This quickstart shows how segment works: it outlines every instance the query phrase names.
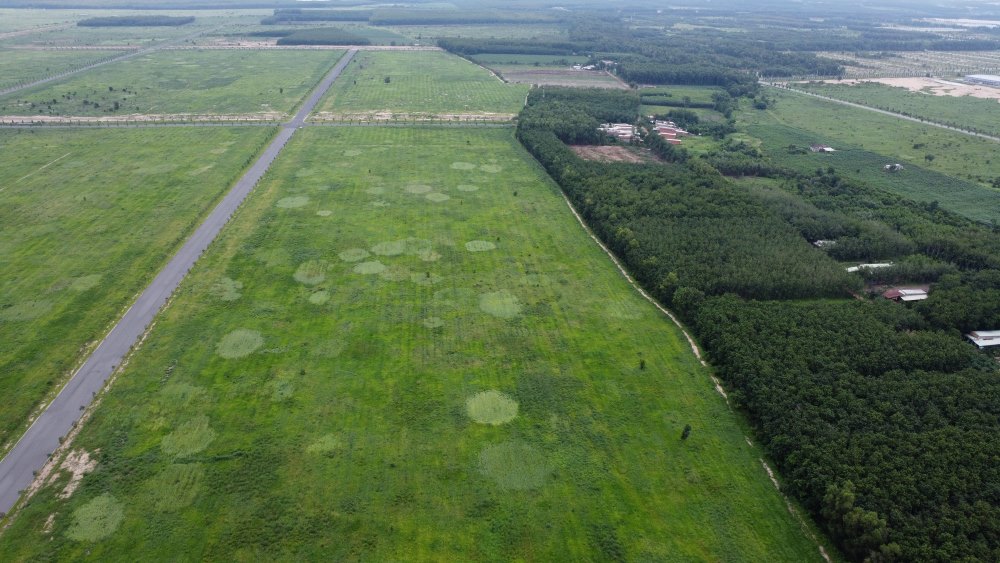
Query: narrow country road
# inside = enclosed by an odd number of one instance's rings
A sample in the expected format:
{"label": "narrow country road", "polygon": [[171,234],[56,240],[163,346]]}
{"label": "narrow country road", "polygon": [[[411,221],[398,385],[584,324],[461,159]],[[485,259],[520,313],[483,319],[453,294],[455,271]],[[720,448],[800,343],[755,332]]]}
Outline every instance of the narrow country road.
{"label": "narrow country road", "polygon": [[9,512],[34,478],[34,472],[40,470],[60,443],[60,438],[68,434],[89,404],[130,350],[138,341],[186,275],[258,182],[298,128],[305,124],[305,120],[356,53],[357,49],[350,49],[312,92],[292,119],[286,123],[258,159],[232,188],[170,261],[159,273],[49,405],[38,417],[14,447],[0,462],[0,512]]}
{"label": "narrow country road", "polygon": [[765,84],[765,85],[798,94],[817,98],[847,106],[870,111],[897,118],[956,132],[970,136],[977,137],[997,142],[1000,142],[1000,137],[975,132],[931,121],[924,120],[902,114],[842,100],[796,89],[785,86],[775,86],[771,84]]}

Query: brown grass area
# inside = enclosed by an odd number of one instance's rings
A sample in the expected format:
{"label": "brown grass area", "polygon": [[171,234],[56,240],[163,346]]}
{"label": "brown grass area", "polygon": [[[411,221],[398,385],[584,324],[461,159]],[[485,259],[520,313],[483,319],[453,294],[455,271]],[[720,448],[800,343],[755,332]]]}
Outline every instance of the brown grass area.
{"label": "brown grass area", "polygon": [[604,162],[652,163],[653,162],[662,162],[649,149],[634,147],[627,147],[619,145],[606,145],[602,146],[586,145],[575,145],[570,147],[573,152],[585,160]]}

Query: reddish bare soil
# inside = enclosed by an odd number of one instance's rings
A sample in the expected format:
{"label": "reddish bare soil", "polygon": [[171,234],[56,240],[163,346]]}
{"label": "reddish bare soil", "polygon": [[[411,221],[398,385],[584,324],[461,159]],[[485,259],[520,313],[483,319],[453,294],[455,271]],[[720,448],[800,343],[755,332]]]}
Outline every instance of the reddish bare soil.
{"label": "reddish bare soil", "polygon": [[618,162],[643,163],[662,162],[652,152],[647,149],[635,147],[627,147],[619,145],[607,145],[603,146],[583,145],[569,146],[577,155],[586,160],[602,162]]}

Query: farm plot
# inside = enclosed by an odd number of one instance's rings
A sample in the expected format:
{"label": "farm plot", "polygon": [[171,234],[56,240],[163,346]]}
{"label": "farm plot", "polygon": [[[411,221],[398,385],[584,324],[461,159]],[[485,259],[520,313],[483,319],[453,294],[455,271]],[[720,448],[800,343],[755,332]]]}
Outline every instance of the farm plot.
{"label": "farm plot", "polygon": [[38,404],[61,384],[91,344],[96,344],[123,308],[151,278],[216,199],[231,185],[246,162],[267,139],[270,128],[56,131],[0,131],[5,164],[0,171],[0,343],[0,395],[5,398],[0,414],[0,450],[6,451]]}
{"label": "farm plot", "polygon": [[912,79],[883,79],[888,80],[916,81],[908,87],[897,87],[872,82],[850,83],[826,83],[816,82],[794,83],[792,87],[817,94],[941,123],[994,135],[1000,135],[1000,88],[978,87],[983,96],[991,94],[993,98],[951,95],[949,91],[958,88],[976,88],[958,84],[943,83],[937,80],[916,78]]}
{"label": "farm plot", "polygon": [[98,50],[76,51],[41,51],[0,49],[0,90],[72,70],[113,56],[120,55],[121,51],[102,51]]}
{"label": "farm plot", "polygon": [[321,119],[390,119],[394,117],[448,119],[457,116],[475,116],[511,118],[521,109],[528,87],[505,84],[484,69],[464,59],[439,51],[361,52],[353,59],[345,72],[329,91],[314,118]]}
{"label": "farm plot", "polygon": [[[42,489],[0,538],[0,558],[176,559],[194,553],[206,559],[461,560],[643,560],[812,561],[820,558],[769,481],[736,421],[677,329],[633,290],[575,221],[555,188],[506,129],[312,128],[300,132],[213,248],[203,258],[73,445],[98,461],[70,498],[59,498],[70,477],[64,474]],[[686,423],[694,428],[686,442],[679,438]]]}
{"label": "farm plot", "polygon": [[968,74],[1000,72],[1000,53],[993,51],[962,51],[958,52],[936,51],[920,51],[918,52],[899,52],[875,53],[867,55],[855,53],[825,52],[818,55],[839,61],[845,66],[844,77],[849,78],[925,77],[944,77],[953,78]]}
{"label": "farm plot", "polygon": [[233,114],[282,116],[290,112],[342,55],[342,51],[185,51],[162,51],[108,65],[64,80],[0,98],[0,115],[67,115],[72,116],[214,114]]}
{"label": "farm plot", "polygon": [[15,36],[2,40],[2,45],[40,48],[98,46],[128,46],[138,48],[146,47],[153,44],[178,38],[195,33],[201,30],[207,30],[221,22],[210,22],[200,18],[195,23],[181,26],[151,27],[83,27],[73,26],[63,29]]}
{"label": "farm plot", "polygon": [[578,70],[562,66],[537,67],[530,65],[489,65],[508,82],[518,84],[529,84],[576,87],[589,87],[627,89],[627,85],[603,71],[589,70]]}
{"label": "farm plot", "polygon": [[769,88],[767,94],[776,100],[775,107],[765,112],[750,112],[743,114],[742,119],[747,123],[779,123],[810,132],[836,148],[836,143],[846,143],[890,159],[919,163],[923,167],[952,177],[979,183],[986,189],[993,178],[1000,176],[1000,159],[996,159],[997,143],[942,129],[816,98]]}

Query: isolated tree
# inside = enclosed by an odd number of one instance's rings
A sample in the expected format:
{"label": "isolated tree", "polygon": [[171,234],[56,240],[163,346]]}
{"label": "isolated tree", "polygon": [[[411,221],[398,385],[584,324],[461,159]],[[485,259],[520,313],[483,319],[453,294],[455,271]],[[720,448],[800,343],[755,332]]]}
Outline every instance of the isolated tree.
{"label": "isolated tree", "polygon": [[686,424],[681,435],[681,440],[686,440],[689,436],[691,432],[691,428],[690,424]]}
{"label": "isolated tree", "polygon": [[932,162],[935,158],[936,157],[932,154],[928,154],[924,157],[927,162]]}

